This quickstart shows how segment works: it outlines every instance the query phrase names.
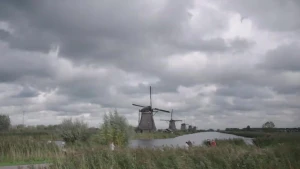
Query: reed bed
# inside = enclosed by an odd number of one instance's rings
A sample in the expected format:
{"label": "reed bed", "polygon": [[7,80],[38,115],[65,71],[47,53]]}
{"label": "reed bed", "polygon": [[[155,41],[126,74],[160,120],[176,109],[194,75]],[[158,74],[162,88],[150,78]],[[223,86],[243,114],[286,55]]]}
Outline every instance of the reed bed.
{"label": "reed bed", "polygon": [[264,169],[268,168],[277,169],[295,169],[300,168],[299,154],[300,150],[300,146],[292,147],[293,146],[280,145],[265,149],[251,146],[223,144],[222,146],[212,147],[193,147],[187,150],[182,148],[145,149],[141,148],[133,149],[117,149],[114,151],[104,148],[100,150],[82,149],[76,152],[68,154],[62,159],[56,159],[50,168],[57,169],[63,168],[67,169],[71,168],[84,169],[106,169],[110,168],[119,169],[181,169],[195,169],[199,168],[212,169],[240,169],[244,168],[251,169]]}
{"label": "reed bed", "polygon": [[107,169],[111,168],[118,169],[162,169],[166,168],[179,169],[244,169],[300,169],[300,139],[299,134],[276,134],[266,137],[261,137],[254,139],[255,146],[246,145],[241,139],[223,140],[216,140],[217,147],[196,146],[188,149],[171,147],[153,149],[147,148],[139,148],[133,149],[117,147],[113,152],[106,146],[101,146],[92,142],[86,142],[78,144],[69,145],[66,147],[67,151],[63,152],[53,144],[47,144],[46,141],[31,137],[12,136],[0,137],[0,163],[15,162],[31,162],[44,160],[53,164],[49,168],[58,169]]}
{"label": "reed bed", "polygon": [[7,162],[12,163],[21,161],[23,162],[27,162],[42,161],[51,159],[57,156],[61,152],[57,146],[52,143],[48,144],[43,140],[37,140],[32,137],[10,136],[8,137],[1,137],[0,140],[0,163],[5,163]]}

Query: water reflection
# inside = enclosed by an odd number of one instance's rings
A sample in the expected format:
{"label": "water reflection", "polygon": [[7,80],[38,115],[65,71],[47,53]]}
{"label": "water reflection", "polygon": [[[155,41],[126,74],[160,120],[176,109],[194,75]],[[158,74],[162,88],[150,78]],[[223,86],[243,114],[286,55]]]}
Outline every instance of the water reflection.
{"label": "water reflection", "polygon": [[184,147],[186,141],[190,140],[190,141],[194,143],[194,145],[202,145],[204,140],[210,139],[228,139],[239,138],[244,140],[246,144],[251,145],[253,144],[252,139],[234,135],[216,132],[201,132],[203,133],[198,133],[185,135],[174,138],[167,139],[163,139],[143,140],[131,140],[129,146],[129,147],[133,148],[140,147],[161,147],[163,146]]}

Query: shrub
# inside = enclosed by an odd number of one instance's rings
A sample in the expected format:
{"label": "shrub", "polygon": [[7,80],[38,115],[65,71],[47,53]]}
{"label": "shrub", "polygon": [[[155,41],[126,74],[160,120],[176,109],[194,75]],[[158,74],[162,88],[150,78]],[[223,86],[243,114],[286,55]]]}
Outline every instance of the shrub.
{"label": "shrub", "polygon": [[117,111],[113,112],[115,113],[110,112],[109,115],[105,114],[103,119],[103,123],[100,128],[99,132],[96,136],[94,141],[95,141],[101,144],[106,145],[110,143],[111,142],[115,142],[113,143],[120,146],[124,146],[127,145],[129,141],[133,134],[133,130],[132,129],[129,125],[125,117],[119,115]]}
{"label": "shrub", "polygon": [[59,131],[60,136],[61,136],[66,143],[74,143],[77,141],[87,141],[87,140],[89,137],[88,125],[82,121],[81,121],[77,119],[74,122],[71,118],[69,119],[64,119],[60,126]]}

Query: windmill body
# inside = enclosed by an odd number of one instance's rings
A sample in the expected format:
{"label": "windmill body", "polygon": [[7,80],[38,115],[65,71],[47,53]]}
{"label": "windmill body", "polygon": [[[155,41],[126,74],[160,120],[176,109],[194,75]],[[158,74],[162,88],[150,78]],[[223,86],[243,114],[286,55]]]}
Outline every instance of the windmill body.
{"label": "windmill body", "polygon": [[173,117],[173,109],[171,112],[171,119],[169,120],[160,120],[163,121],[169,121],[169,128],[167,128],[173,131],[178,130],[176,128],[176,124],[174,124],[178,121],[183,121],[181,120],[174,120]]}
{"label": "windmill body", "polygon": [[197,131],[197,127],[195,125],[192,129],[193,132],[196,132]]}
{"label": "windmill body", "polygon": [[149,132],[156,131],[156,127],[153,117],[153,113],[151,112],[141,112],[141,117],[140,121],[138,125],[138,130],[143,131],[147,131]]}
{"label": "windmill body", "polygon": [[182,123],[181,126],[181,130],[185,131],[186,130],[186,126],[187,124],[186,123]]}
{"label": "windmill body", "polygon": [[190,126],[189,124],[188,131],[192,131],[193,128],[191,124]]}
{"label": "windmill body", "polygon": [[147,132],[151,132],[156,131],[156,127],[153,116],[154,116],[153,112],[155,112],[155,113],[159,111],[167,113],[171,113],[169,111],[156,108],[153,109],[152,106],[151,85],[150,87],[150,106],[143,106],[135,104],[132,104],[133,106],[142,107],[141,111],[140,109],[139,112],[139,123],[136,129],[137,132],[142,132],[146,131]]}

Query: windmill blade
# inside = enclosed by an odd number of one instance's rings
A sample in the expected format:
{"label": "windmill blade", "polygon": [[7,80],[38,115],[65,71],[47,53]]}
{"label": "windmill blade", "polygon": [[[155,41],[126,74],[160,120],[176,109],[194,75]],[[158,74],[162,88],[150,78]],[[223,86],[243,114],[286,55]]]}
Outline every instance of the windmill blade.
{"label": "windmill blade", "polygon": [[181,120],[172,120],[175,121],[183,121]]}
{"label": "windmill blade", "polygon": [[153,109],[156,110],[164,112],[169,113],[171,112],[166,110],[155,108]]}
{"label": "windmill blade", "polygon": [[131,104],[134,106],[141,107],[147,107],[145,106],[135,104]]}

